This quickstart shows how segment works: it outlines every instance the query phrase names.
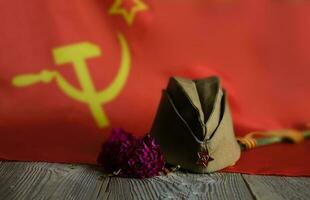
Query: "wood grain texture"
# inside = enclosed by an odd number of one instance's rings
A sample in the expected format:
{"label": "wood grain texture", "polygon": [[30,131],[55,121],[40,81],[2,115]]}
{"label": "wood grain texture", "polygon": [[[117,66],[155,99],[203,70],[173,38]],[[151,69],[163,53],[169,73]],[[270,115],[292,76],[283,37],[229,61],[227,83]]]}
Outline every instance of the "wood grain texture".
{"label": "wood grain texture", "polygon": [[291,199],[301,199],[310,200],[310,178],[302,177],[291,177],[269,176],[245,175],[243,175],[244,178],[251,190],[256,199],[266,200]]}
{"label": "wood grain texture", "polygon": [[110,197],[114,197],[116,199],[253,199],[240,174],[220,174],[220,173],[208,175],[181,173],[183,172],[178,172],[164,176],[142,180],[118,178],[111,178],[110,184],[108,190]]}
{"label": "wood grain texture", "polygon": [[178,172],[172,173],[167,176],[162,176],[143,180],[114,177],[108,177],[97,167],[86,165],[79,165],[43,163],[5,162],[0,162],[0,200],[57,199],[88,200],[121,199],[119,200],[144,199],[148,200],[157,199],[218,199],[309,199],[310,178],[275,177],[265,176],[255,176],[226,173],[216,173],[208,175],[194,174],[183,172]]}
{"label": "wood grain texture", "polygon": [[27,199],[97,199],[103,179],[101,178],[103,174],[97,169],[90,166],[80,165],[76,166],[72,165],[57,164],[39,163],[25,163],[5,162],[0,165],[0,199],[14,199],[18,200]]}
{"label": "wood grain texture", "polygon": [[[116,178],[111,179],[110,187],[109,188],[111,195],[117,199],[192,199],[253,199],[245,184],[240,174],[220,174],[220,173],[208,175],[182,173],[182,171],[165,176],[157,177],[152,179],[140,180]],[[123,194],[119,193],[124,190]]]}
{"label": "wood grain texture", "polygon": [[217,174],[207,175],[191,174],[179,172],[164,176],[141,180],[112,177],[112,178],[106,176],[98,168],[85,165],[75,165],[36,163],[3,162],[0,166],[0,199],[96,199],[204,199],[208,198],[217,199],[251,199],[251,196],[242,178],[239,174]]}

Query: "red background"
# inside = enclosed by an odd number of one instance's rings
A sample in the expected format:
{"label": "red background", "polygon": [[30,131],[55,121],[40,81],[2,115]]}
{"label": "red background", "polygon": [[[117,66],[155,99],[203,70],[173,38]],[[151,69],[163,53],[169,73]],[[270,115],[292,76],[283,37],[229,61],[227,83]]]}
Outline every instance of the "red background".
{"label": "red background", "polygon": [[[181,1],[144,1],[149,7],[148,11],[138,12],[132,25],[128,26],[120,15],[109,15],[108,11],[114,1],[92,0],[88,1],[36,0],[26,1],[0,1],[0,158],[11,160],[37,160],[61,162],[95,163],[102,143],[112,127],[121,127],[140,136],[149,130],[158,105],[162,89],[166,86],[169,76],[177,75],[195,78],[216,75],[221,76],[224,86],[228,91],[236,132],[241,135],[249,131],[286,128],[294,127],[310,121],[309,91],[310,57],[310,4],[306,1],[281,0]],[[132,55],[132,64],[126,86],[115,100],[104,105],[103,108],[111,123],[108,128],[98,129],[86,104],[79,103],[65,96],[55,83],[39,84],[24,88],[16,88],[11,85],[11,79],[18,74],[39,72],[44,69],[58,69],[75,87],[80,87],[71,65],[57,67],[53,61],[51,51],[55,47],[86,41],[99,45],[102,51],[102,56],[88,61],[89,69],[98,90],[105,88],[115,75],[118,69],[120,53],[116,37],[116,32],[122,32],[128,41]],[[299,172],[294,175],[310,175],[310,161],[305,152],[309,149],[309,142],[297,145],[277,145],[246,153],[233,170],[250,172],[252,167],[258,165],[256,173],[286,174],[281,169],[284,163],[302,163],[294,168]],[[278,152],[273,155],[282,157],[273,165],[271,160],[277,160],[274,156],[267,155],[271,152]],[[283,158],[288,154],[292,155],[290,159]],[[276,169],[268,172],[267,167]]]}

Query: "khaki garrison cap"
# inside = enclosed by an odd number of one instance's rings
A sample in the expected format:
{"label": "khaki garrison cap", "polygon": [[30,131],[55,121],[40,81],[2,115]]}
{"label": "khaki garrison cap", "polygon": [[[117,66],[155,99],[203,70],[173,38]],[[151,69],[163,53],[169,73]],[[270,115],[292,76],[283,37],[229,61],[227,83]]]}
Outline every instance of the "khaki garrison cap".
{"label": "khaki garrison cap", "polygon": [[184,169],[194,172],[201,173],[207,173],[216,171],[232,165],[240,158],[240,148],[237,142],[234,134],[230,111],[225,92],[222,88],[218,77],[211,77],[203,79],[193,80],[177,77],[171,77],[166,90],[164,90],[152,128],[150,132],[155,138],[160,145],[168,164],[179,165]]}

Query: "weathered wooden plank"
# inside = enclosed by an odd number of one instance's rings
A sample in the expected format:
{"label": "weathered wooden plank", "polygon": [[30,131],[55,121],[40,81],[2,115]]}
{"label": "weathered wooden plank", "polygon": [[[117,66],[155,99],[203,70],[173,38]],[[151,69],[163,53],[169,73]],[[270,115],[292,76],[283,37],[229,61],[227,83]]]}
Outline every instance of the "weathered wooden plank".
{"label": "weathered wooden plank", "polygon": [[304,177],[291,177],[269,176],[245,175],[243,176],[250,188],[253,195],[258,199],[265,200],[290,199],[303,199],[307,200],[310,199],[310,178]]}
{"label": "weathered wooden plank", "polygon": [[82,165],[71,166],[71,171],[59,183],[56,189],[50,197],[52,199],[73,199],[82,200],[86,199],[88,200],[97,199],[98,195],[101,190],[105,191],[105,188],[102,188],[108,180],[107,176],[103,175],[103,173],[97,168],[92,166]]}
{"label": "weathered wooden plank", "polygon": [[97,169],[90,166],[80,165],[76,166],[60,164],[34,163],[23,163],[7,162],[1,164],[0,179],[0,199],[78,199],[96,199],[100,190],[99,185],[101,188],[103,179],[97,179],[103,174]]}
{"label": "weathered wooden plank", "polygon": [[37,163],[26,163],[10,162],[6,162],[0,165],[2,166],[0,173],[0,199],[40,199],[40,197],[46,196],[46,192],[52,190],[53,187],[56,187],[57,181],[62,177],[69,171],[63,166],[57,168],[57,164]]}
{"label": "weathered wooden plank", "polygon": [[6,162],[1,164],[0,169],[0,199],[204,199],[208,198],[217,199],[250,199],[251,196],[239,174],[214,174],[208,175],[190,174],[179,172],[164,176],[141,180],[120,178],[115,177],[111,178],[106,177],[98,168],[89,166],[81,165],[72,166],[72,165],[51,164],[45,163],[28,163]]}
{"label": "weathered wooden plank", "polygon": [[193,174],[178,172],[164,176],[154,178],[142,180],[134,179],[117,178],[115,177],[111,178],[108,190],[109,197],[115,199],[252,199],[251,194],[243,180],[242,176],[238,174],[230,174],[218,173],[209,175]]}
{"label": "weathered wooden plank", "polygon": [[0,162],[0,199],[14,200],[33,199],[91,199],[158,199],[254,199],[294,199],[310,199],[310,178],[275,177],[267,176],[255,176],[225,173],[216,173],[208,175],[194,174],[182,172],[178,172],[172,173],[167,176],[162,176],[144,180],[113,177],[106,177],[98,167],[86,165],[78,165],[39,163],[5,162]]}

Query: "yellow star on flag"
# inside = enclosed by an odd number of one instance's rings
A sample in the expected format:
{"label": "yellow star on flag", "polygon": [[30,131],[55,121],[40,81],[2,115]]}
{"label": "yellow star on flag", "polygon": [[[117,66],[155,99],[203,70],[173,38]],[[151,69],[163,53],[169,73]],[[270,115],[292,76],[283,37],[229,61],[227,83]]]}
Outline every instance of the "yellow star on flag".
{"label": "yellow star on flag", "polygon": [[148,9],[148,6],[141,0],[133,0],[134,5],[129,9],[127,9],[122,6],[122,1],[124,0],[115,0],[114,4],[112,6],[109,11],[109,14],[114,15],[119,15],[123,16],[124,20],[126,21],[128,25],[131,25],[133,22],[136,14],[140,11],[144,11]]}

